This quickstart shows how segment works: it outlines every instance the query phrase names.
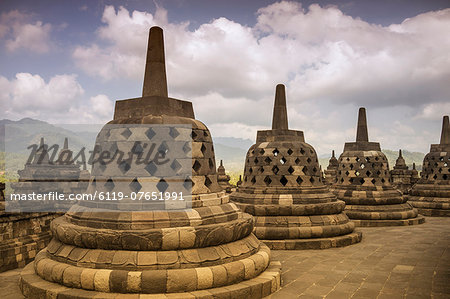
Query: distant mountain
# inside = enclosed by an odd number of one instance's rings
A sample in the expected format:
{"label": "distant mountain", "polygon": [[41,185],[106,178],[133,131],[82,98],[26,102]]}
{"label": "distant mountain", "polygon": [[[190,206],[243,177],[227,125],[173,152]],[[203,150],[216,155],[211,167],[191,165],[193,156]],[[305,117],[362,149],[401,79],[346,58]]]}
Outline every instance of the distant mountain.
{"label": "distant mountain", "polygon": [[243,150],[247,151],[249,148],[251,146],[255,143],[249,139],[236,138],[232,137],[213,137],[214,144],[218,143],[219,144],[225,145],[230,147],[243,149]]}

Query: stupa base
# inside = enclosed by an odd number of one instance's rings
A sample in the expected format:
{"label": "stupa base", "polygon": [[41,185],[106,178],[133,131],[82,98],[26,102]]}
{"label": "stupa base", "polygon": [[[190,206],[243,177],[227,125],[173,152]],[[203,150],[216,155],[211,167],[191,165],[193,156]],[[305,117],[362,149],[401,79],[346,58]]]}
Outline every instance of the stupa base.
{"label": "stupa base", "polygon": [[419,200],[411,200],[411,198],[408,202],[417,209],[419,213],[426,216],[437,217],[450,217],[450,203],[448,202],[434,202],[429,200],[431,199],[420,200],[420,197]]}
{"label": "stupa base", "polygon": [[239,298],[262,298],[275,292],[281,287],[281,263],[277,261],[271,261],[267,269],[258,276],[252,279],[246,280],[236,284],[221,287],[182,293],[150,294],[141,294],[131,293],[127,294],[119,293],[110,293],[86,290],[66,287],[56,283],[46,281],[36,274],[34,268],[34,263],[30,263],[22,270],[20,280],[20,287],[23,294],[26,298],[34,299],[55,298],[61,299],[90,298],[132,298],[136,299],[153,298]]}
{"label": "stupa base", "polygon": [[394,226],[403,226],[414,225],[423,224],[425,221],[425,217],[421,216],[423,215],[418,215],[417,217],[408,219],[404,219],[382,220],[371,220],[363,219],[365,220],[351,219],[351,220],[355,225],[357,227],[373,227]]}
{"label": "stupa base", "polygon": [[260,240],[265,244],[272,250],[297,250],[320,249],[326,249],[336,247],[342,247],[358,243],[362,240],[362,232],[354,232],[349,234],[340,236],[324,238],[298,239],[274,240]]}

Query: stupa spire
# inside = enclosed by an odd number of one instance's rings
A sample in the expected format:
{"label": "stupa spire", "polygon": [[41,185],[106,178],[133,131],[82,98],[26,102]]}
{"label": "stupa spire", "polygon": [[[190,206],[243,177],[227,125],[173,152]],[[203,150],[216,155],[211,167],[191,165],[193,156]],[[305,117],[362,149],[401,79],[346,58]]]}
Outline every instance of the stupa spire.
{"label": "stupa spire", "polygon": [[364,107],[360,107],[362,108],[359,108],[359,113],[358,118],[357,129],[356,142],[368,142],[368,131],[367,126],[366,111]]}
{"label": "stupa spire", "polygon": [[449,116],[444,116],[443,119],[442,129],[440,143],[442,145],[446,144],[450,144],[450,131]]}
{"label": "stupa spire", "polygon": [[335,152],[336,151],[332,150],[332,158],[335,158]]}
{"label": "stupa spire", "polygon": [[402,157],[402,151],[403,150],[399,149],[399,157]]}
{"label": "stupa spire", "polygon": [[169,97],[168,96],[165,62],[164,45],[163,30],[159,27],[155,26],[150,28],[148,42],[145,71],[144,76],[143,92],[142,97],[151,96]]}
{"label": "stupa spire", "polygon": [[278,84],[276,87],[275,101],[274,104],[273,116],[272,129],[283,130],[288,130],[288,125],[287,110],[286,101],[285,86],[282,84]]}
{"label": "stupa spire", "polygon": [[64,141],[63,149],[67,150],[68,148],[68,138],[66,137]]}

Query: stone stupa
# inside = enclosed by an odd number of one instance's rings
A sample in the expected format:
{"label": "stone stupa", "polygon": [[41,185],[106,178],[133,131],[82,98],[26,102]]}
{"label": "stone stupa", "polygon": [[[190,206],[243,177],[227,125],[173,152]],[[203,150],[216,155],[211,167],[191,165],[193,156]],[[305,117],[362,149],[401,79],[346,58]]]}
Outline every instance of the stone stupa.
{"label": "stone stupa", "polygon": [[[34,263],[26,266],[21,275],[21,286],[23,294],[30,298],[150,298],[215,298],[242,297],[261,298],[277,290],[280,286],[280,263],[270,261],[270,250],[252,234],[253,221],[251,216],[241,212],[218,185],[212,139],[209,131],[203,123],[195,119],[192,103],[168,97],[165,68],[163,30],[158,27],[151,27],[149,35],[147,57],[142,98],[117,101],[113,120],[103,128],[97,137],[96,144],[108,148],[121,148],[141,153],[135,144],[143,144],[161,135],[170,146],[168,151],[184,159],[187,151],[193,155],[188,161],[191,178],[184,183],[192,184],[192,209],[168,210],[170,204],[163,202],[162,209],[147,211],[116,211],[111,203],[111,212],[98,211],[88,202],[81,202],[52,223],[53,238],[48,247],[38,254]],[[158,190],[168,187],[158,176],[159,169],[152,162],[143,165],[113,164],[105,166],[94,164],[89,187],[90,192],[99,191],[146,191],[151,182],[159,179]],[[191,142],[191,146],[176,147],[179,140],[187,137]],[[162,135],[163,129],[159,129],[161,124],[170,127],[170,132]],[[109,127],[114,124],[124,124],[123,128]],[[172,163],[170,167],[175,171],[180,167]],[[186,130],[186,124],[193,127]]]}
{"label": "stone stupa", "polygon": [[328,185],[332,185],[336,183],[336,177],[338,166],[338,161],[335,156],[335,152],[336,151],[332,150],[332,155],[330,159],[329,158],[329,163],[326,170],[324,171],[325,183]]}
{"label": "stone stupa", "polygon": [[[18,212],[6,212],[4,197],[0,201],[0,272],[24,266],[35,258],[36,254],[50,242],[51,237],[50,222],[61,214],[51,212],[59,206],[44,202],[21,202],[19,207],[16,202],[8,202],[12,211]],[[80,171],[80,167],[72,162],[63,164],[51,163],[44,138],[40,139],[40,144],[31,160],[25,164],[24,169],[18,171],[19,181],[10,184],[15,194],[27,194],[31,193],[42,194],[52,191],[66,194],[73,193],[78,193],[86,190],[87,180],[84,172]],[[68,150],[68,142],[66,138],[64,148],[58,153],[58,159]],[[19,213],[24,208],[25,212]]]}
{"label": "stone stupa", "polygon": [[399,150],[399,155],[394,166],[392,170],[390,170],[391,182],[394,187],[400,190],[403,194],[407,194],[415,182],[415,175],[417,175],[417,171],[411,170],[409,168],[406,164],[405,160],[402,155],[402,149]]}
{"label": "stone stupa", "polygon": [[231,192],[233,186],[229,183],[230,179],[230,176],[226,174],[225,169],[225,168],[223,165],[223,160],[220,160],[220,164],[218,168],[217,169],[218,179],[217,177],[218,183],[222,189],[229,193]]}
{"label": "stone stupa", "polygon": [[346,202],[345,211],[349,218],[353,220],[358,226],[386,226],[419,224],[424,222],[424,217],[419,215],[416,209],[407,202],[407,198],[402,196],[402,193],[391,185],[390,181],[388,161],[385,155],[381,151],[380,144],[376,142],[369,142],[365,108],[359,108],[356,142],[351,142],[345,143],[344,150],[338,160],[339,163],[336,184],[331,188],[337,197]]}
{"label": "stone stupa", "polygon": [[450,133],[449,116],[443,116],[443,122],[440,143],[431,145],[429,153],[424,157],[422,170],[420,179],[414,186],[410,192],[409,201],[412,205],[418,209],[421,214],[428,216],[450,216]]}
{"label": "stone stupa", "polygon": [[272,126],[272,130],[257,131],[256,143],[249,148],[246,158],[243,183],[229,197],[245,212],[251,214],[255,217],[255,235],[272,249],[319,249],[344,246],[359,242],[362,236],[360,232],[354,232],[354,225],[343,212],[345,203],[337,199],[329,190],[322,180],[317,155],[313,147],[305,142],[303,132],[288,129],[288,123],[285,90],[285,85],[279,84],[276,89]]}

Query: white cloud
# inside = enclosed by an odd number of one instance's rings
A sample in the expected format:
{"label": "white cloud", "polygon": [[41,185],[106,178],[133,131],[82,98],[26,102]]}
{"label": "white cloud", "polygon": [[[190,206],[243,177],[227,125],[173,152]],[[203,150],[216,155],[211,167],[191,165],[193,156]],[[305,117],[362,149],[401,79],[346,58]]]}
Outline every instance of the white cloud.
{"label": "white cloud", "polygon": [[10,80],[4,77],[0,76],[0,88],[2,92],[0,96],[0,100],[5,117],[15,119],[17,118],[30,117],[57,123],[103,123],[111,119],[114,107],[112,102],[107,96],[102,94],[91,97],[88,101],[84,100],[84,90],[78,82],[76,75],[57,75],[50,78],[47,83],[40,75],[27,73],[17,73],[14,79]]}
{"label": "white cloud", "polygon": [[440,120],[444,114],[449,114],[450,112],[450,101],[446,101],[448,102],[441,102],[426,104],[423,108],[415,118],[419,119]]}
{"label": "white cloud", "polygon": [[50,34],[52,30],[52,26],[49,23],[45,24],[41,21],[31,22],[31,16],[17,11],[10,11],[10,12],[0,14],[0,39],[4,39],[4,43],[7,50],[11,52],[21,49],[25,49],[37,53],[46,53],[50,50],[51,46]]}
{"label": "white cloud", "polygon": [[[449,110],[447,105],[441,103],[450,96],[450,86],[447,81],[450,76],[450,34],[450,9],[424,13],[389,26],[382,26],[349,16],[334,6],[320,7],[316,3],[306,8],[296,2],[280,1],[257,10],[257,23],[252,27],[224,18],[214,19],[191,30],[188,23],[169,23],[166,10],[160,7],[154,14],[106,6],[102,18],[103,25],[96,31],[98,40],[92,44],[76,46],[73,57],[78,67],[90,75],[106,80],[131,79],[141,82],[143,76],[148,28],[157,24],[165,30],[166,62],[170,95],[193,101],[196,115],[209,126],[214,136],[232,136],[255,139],[257,129],[270,126],[274,88],[277,83],[285,83],[287,87],[290,127],[305,130],[306,140],[323,152],[343,146],[343,142],[354,140],[354,122],[350,126],[346,119],[355,117],[358,106],[377,107],[376,113],[387,116],[382,122],[376,123],[373,132],[383,133],[381,126],[386,123],[405,130],[384,131],[390,138],[385,137],[383,147],[398,147],[396,140],[408,141],[397,136],[409,136],[407,126],[417,134],[422,133],[420,120],[435,118]],[[414,115],[388,113],[403,110],[399,107],[412,108],[419,122],[412,125],[409,121]],[[428,148],[427,138],[415,138],[414,148]]]}

